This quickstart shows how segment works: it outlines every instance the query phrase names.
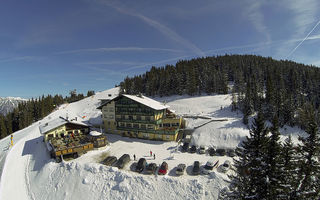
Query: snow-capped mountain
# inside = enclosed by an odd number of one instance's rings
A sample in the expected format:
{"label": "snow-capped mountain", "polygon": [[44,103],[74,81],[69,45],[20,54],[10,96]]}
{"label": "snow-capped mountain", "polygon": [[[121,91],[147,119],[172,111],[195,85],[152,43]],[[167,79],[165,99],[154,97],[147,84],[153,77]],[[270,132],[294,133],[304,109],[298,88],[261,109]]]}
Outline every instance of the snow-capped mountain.
{"label": "snow-capped mountain", "polygon": [[17,107],[20,102],[27,101],[26,99],[23,99],[19,97],[6,97],[4,98],[0,97],[0,114],[6,115],[6,114],[10,112],[16,107]]}

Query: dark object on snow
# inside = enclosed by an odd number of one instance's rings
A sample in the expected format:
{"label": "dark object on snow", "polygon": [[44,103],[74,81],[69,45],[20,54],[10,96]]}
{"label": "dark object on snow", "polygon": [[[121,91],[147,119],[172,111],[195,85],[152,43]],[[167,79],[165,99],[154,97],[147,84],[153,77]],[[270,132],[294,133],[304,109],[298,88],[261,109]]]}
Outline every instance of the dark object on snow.
{"label": "dark object on snow", "polygon": [[157,164],[155,163],[151,163],[147,165],[146,168],[146,173],[149,174],[155,174],[157,168]]}
{"label": "dark object on snow", "polygon": [[214,156],[216,154],[216,150],[212,147],[211,146],[208,150],[208,152],[210,156]]}
{"label": "dark object on snow", "polygon": [[188,142],[184,142],[183,146],[182,147],[182,152],[186,152],[188,150],[189,144]]}
{"label": "dark object on snow", "polygon": [[122,169],[126,163],[127,164],[130,160],[130,156],[127,154],[123,154],[115,164],[114,166],[120,168],[118,169]]}
{"label": "dark object on snow", "polygon": [[117,161],[117,158],[114,156],[109,156],[104,160],[101,162],[106,165],[111,166]]}
{"label": "dark object on snow", "polygon": [[224,149],[217,149],[216,151],[217,155],[221,156],[225,156],[226,154],[226,150]]}
{"label": "dark object on snow", "polygon": [[179,164],[177,167],[176,171],[176,175],[183,175],[186,168],[186,165],[184,164]]}
{"label": "dark object on snow", "polygon": [[196,151],[196,146],[194,144],[190,149],[190,153],[195,153]]}
{"label": "dark object on snow", "polygon": [[167,172],[168,168],[168,164],[165,162],[163,162],[160,167],[158,173],[160,175],[165,175]]}
{"label": "dark object on snow", "polygon": [[212,170],[213,168],[217,168],[219,164],[219,160],[211,159],[208,161],[207,161],[206,165],[203,167],[208,170]]}
{"label": "dark object on snow", "polygon": [[228,156],[232,157],[236,156],[235,150],[233,149],[228,149],[227,152]]}
{"label": "dark object on snow", "polygon": [[193,167],[192,171],[193,175],[199,175],[200,173],[200,165],[199,161],[195,161]]}
{"label": "dark object on snow", "polygon": [[143,171],[146,165],[146,159],[144,158],[140,158],[136,167],[136,171],[140,173]]}
{"label": "dark object on snow", "polygon": [[205,148],[204,146],[200,146],[199,150],[199,154],[205,154],[206,149]]}

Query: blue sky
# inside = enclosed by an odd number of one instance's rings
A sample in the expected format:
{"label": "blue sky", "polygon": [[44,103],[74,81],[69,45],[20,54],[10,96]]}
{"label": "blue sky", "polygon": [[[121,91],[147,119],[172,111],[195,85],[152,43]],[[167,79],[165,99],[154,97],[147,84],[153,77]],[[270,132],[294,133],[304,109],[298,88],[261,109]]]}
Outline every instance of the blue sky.
{"label": "blue sky", "polygon": [[189,0],[164,1],[130,0],[119,1],[101,0],[31,0],[25,1],[11,0],[0,3],[0,97],[17,96],[26,98],[35,97],[44,94],[58,94],[67,95],[72,88],[85,95],[88,90],[101,91],[113,87],[126,77],[143,73],[152,66],[163,66],[167,64],[172,64],[181,59],[187,59],[204,56],[231,54],[253,54],[272,57],[276,59],[288,59],[302,63],[320,66],[320,2],[316,0],[228,0],[224,1],[212,0],[203,0],[199,1]]}

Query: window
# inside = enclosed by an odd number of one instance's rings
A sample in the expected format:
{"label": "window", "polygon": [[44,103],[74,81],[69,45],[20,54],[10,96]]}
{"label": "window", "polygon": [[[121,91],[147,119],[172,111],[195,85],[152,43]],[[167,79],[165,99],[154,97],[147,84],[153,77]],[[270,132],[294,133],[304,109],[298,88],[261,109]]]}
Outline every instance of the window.
{"label": "window", "polygon": [[170,139],[170,135],[166,135],[166,139]]}
{"label": "window", "polygon": [[141,129],[146,129],[146,125],[145,124],[141,124]]}
{"label": "window", "polygon": [[159,134],[158,137],[160,139],[162,139],[162,135]]}
{"label": "window", "polygon": [[121,119],[124,120],[125,119],[125,115],[121,115]]}
{"label": "window", "polygon": [[121,119],[121,115],[116,115],[116,119]]}
{"label": "window", "polygon": [[120,127],[125,127],[125,123],[122,122],[120,123],[119,124]]}
{"label": "window", "polygon": [[146,138],[150,137],[149,136],[149,134],[147,133],[143,133],[143,136]]}
{"label": "window", "polygon": [[170,127],[170,124],[169,123],[165,123],[164,125],[163,123],[163,127]]}
{"label": "window", "polygon": [[114,119],[114,115],[109,115],[109,119]]}
{"label": "window", "polygon": [[114,112],[114,108],[109,108],[109,112]]}
{"label": "window", "polygon": [[141,116],[139,115],[137,116],[136,117],[137,120],[141,120]]}
{"label": "window", "polygon": [[151,130],[154,129],[153,125],[149,125],[148,124],[147,129]]}
{"label": "window", "polygon": [[110,122],[109,120],[107,124],[110,126]]}
{"label": "window", "polygon": [[132,128],[132,124],[131,123],[127,123],[126,126],[128,128]]}
{"label": "window", "polygon": [[133,124],[133,128],[139,128],[139,124]]}
{"label": "window", "polygon": [[48,138],[49,141],[52,137],[53,139],[53,134],[48,134],[47,138]]}
{"label": "window", "polygon": [[133,120],[133,116],[129,115],[129,120]]}
{"label": "window", "polygon": [[146,121],[150,121],[150,116],[147,116],[145,117]]}

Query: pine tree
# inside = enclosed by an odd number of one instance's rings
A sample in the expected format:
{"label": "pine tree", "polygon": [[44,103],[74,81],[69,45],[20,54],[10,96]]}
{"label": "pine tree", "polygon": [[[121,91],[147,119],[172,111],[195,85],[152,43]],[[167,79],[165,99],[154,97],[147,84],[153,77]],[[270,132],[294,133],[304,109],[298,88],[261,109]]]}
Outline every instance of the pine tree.
{"label": "pine tree", "polygon": [[298,159],[296,149],[292,141],[291,135],[290,134],[286,140],[285,140],[283,145],[281,149],[280,160],[279,160],[281,176],[279,180],[280,182],[279,191],[278,195],[279,199],[295,199],[296,197],[296,193],[298,185],[298,170],[299,172]]}
{"label": "pine tree", "polygon": [[320,189],[319,185],[320,179],[320,163],[319,159],[320,155],[319,150],[320,152],[320,140],[318,126],[315,119],[315,112],[313,109],[312,105],[307,105],[304,110],[301,111],[301,114],[305,120],[306,125],[306,129],[307,137],[298,137],[302,144],[299,147],[299,152],[301,156],[300,161],[300,183],[298,187],[298,197],[306,199],[320,199]]}
{"label": "pine tree", "polygon": [[7,130],[5,124],[4,118],[1,114],[0,116],[0,139],[6,137],[7,135]]}
{"label": "pine tree", "polygon": [[233,186],[234,184],[233,191],[229,196],[230,199],[266,199],[268,186],[267,167],[266,163],[267,156],[266,156],[268,140],[267,133],[268,135],[268,130],[265,126],[263,117],[261,112],[259,112],[257,117],[256,117],[250,130],[250,137],[247,137],[245,141],[242,142],[242,147],[237,149],[237,151],[239,158],[234,160],[234,164],[236,176],[231,176]]}
{"label": "pine tree", "polygon": [[279,192],[281,176],[281,173],[280,168],[281,170],[280,161],[281,149],[281,145],[279,141],[280,137],[279,126],[277,115],[275,115],[272,122],[272,126],[270,129],[271,135],[269,143],[268,141],[267,154],[267,175],[269,180],[267,190],[268,188],[268,192],[267,194],[269,199],[277,199],[279,196]]}

